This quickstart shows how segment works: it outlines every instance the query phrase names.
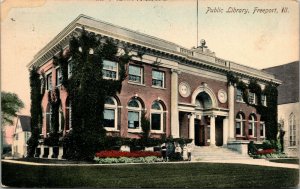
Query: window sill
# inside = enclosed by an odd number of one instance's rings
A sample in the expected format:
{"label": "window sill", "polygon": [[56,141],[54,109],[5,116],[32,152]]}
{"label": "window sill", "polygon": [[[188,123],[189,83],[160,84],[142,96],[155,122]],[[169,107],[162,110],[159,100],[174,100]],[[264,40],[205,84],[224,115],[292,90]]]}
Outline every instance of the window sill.
{"label": "window sill", "polygon": [[128,81],[128,84],[136,85],[145,87],[146,85],[141,83],[137,83],[130,81]]}
{"label": "window sill", "polygon": [[118,78],[114,78],[106,77],[103,76],[103,79],[110,80],[118,80]]}
{"label": "window sill", "polygon": [[166,88],[165,87],[161,87],[153,85],[152,84],[152,88],[161,89],[166,90]]}
{"label": "window sill", "polygon": [[129,129],[128,127],[128,132],[131,133],[141,133],[143,131],[140,129]]}
{"label": "window sill", "polygon": [[150,130],[150,133],[157,134],[163,134],[166,133],[161,130]]}
{"label": "window sill", "polygon": [[289,146],[286,148],[291,149],[297,149],[297,146]]}
{"label": "window sill", "polygon": [[244,101],[240,101],[236,100],[236,102],[245,104],[245,102]]}
{"label": "window sill", "polygon": [[107,130],[105,131],[114,131],[119,132],[119,130],[115,128],[103,127]]}

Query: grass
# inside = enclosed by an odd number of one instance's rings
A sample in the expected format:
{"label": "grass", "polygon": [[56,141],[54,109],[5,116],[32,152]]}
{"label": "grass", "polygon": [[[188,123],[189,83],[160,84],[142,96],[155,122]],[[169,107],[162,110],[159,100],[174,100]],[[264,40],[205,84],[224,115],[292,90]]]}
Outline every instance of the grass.
{"label": "grass", "polygon": [[269,160],[270,162],[281,163],[295,164],[299,164],[299,159],[297,158],[281,158],[283,159],[280,158],[278,159],[271,159]]}
{"label": "grass", "polygon": [[142,164],[94,166],[95,165],[83,166],[70,165],[68,166],[54,166],[40,165],[42,166],[31,165],[15,164],[7,162],[2,162],[2,184],[12,187],[103,187],[115,188],[124,187],[158,187],[171,188],[175,187],[208,188],[223,188],[227,187],[236,188],[268,188],[295,187],[298,183],[299,173],[297,169],[293,169],[269,167],[265,167],[253,165],[232,164],[210,163],[178,163]]}

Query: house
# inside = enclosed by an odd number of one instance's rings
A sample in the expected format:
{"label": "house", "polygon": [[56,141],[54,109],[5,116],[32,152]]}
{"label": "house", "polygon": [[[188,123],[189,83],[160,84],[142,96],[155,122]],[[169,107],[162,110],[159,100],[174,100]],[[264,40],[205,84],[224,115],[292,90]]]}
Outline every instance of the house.
{"label": "house", "polygon": [[26,157],[27,151],[27,140],[30,138],[31,134],[31,127],[30,122],[31,124],[31,118],[30,116],[22,115],[18,115],[17,117],[16,126],[14,132],[12,146],[12,156],[15,158],[19,158]]}
{"label": "house", "polygon": [[277,66],[264,69],[266,71],[275,75],[275,77],[281,80],[283,84],[278,87],[278,121],[282,130],[284,131],[284,152],[290,156],[299,156],[299,140],[300,134],[299,136],[300,128],[300,107],[299,94],[300,96],[299,89],[299,62],[295,61],[287,64]]}
{"label": "house", "polygon": [[[59,110],[60,123],[59,132],[66,134],[72,127],[72,107],[67,92],[61,85],[61,68],[53,63],[53,56],[59,52],[61,46],[67,51],[70,37],[79,33],[83,26],[87,32],[93,32],[96,36],[107,37],[120,43],[128,45],[134,54],[142,50],[144,54],[142,59],[134,58],[130,62],[127,68],[128,76],[122,84],[122,91],[115,96],[106,99],[104,118],[106,122],[106,129],[109,135],[133,138],[138,137],[141,132],[140,120],[142,111],[147,109],[147,115],[151,122],[151,137],[159,137],[163,135],[193,139],[194,146],[224,146],[238,151],[242,153],[247,153],[247,145],[249,141],[262,142],[266,137],[266,129],[265,122],[254,106],[258,104],[267,107],[267,96],[250,91],[245,103],[242,88],[228,80],[228,74],[232,73],[234,77],[247,85],[254,79],[262,90],[269,84],[277,86],[281,83],[272,74],[217,57],[215,53],[207,48],[205,40],[201,40],[201,46],[189,49],[174,43],[92,18],[81,14],[34,56],[33,60],[28,64],[28,68],[37,67],[40,73],[45,73],[46,91],[51,91],[58,89],[61,102]],[[51,109],[47,92],[42,98],[43,120],[41,135],[43,139],[47,138],[51,129]],[[103,76],[109,79],[115,79],[118,75],[118,62],[103,60]],[[52,151],[41,142],[38,148],[41,155],[47,150],[45,157]],[[72,76],[72,65],[69,61],[68,72]]]}

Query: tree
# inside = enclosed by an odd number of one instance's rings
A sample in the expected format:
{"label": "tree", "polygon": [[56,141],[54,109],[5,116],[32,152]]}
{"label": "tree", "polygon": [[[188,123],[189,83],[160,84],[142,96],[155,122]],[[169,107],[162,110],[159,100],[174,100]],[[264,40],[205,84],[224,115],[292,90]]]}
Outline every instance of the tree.
{"label": "tree", "polygon": [[1,122],[2,126],[1,134],[2,142],[2,146],[4,143],[4,126],[7,125],[12,125],[13,123],[13,119],[17,116],[17,112],[22,108],[24,108],[24,104],[15,93],[5,92],[2,91],[1,94],[1,106],[2,106],[1,110],[2,118]]}
{"label": "tree", "polygon": [[2,116],[2,120],[1,122],[2,126],[7,125],[12,125],[13,123],[13,119],[17,116],[17,112],[22,108],[24,108],[24,104],[15,93],[5,92],[1,92],[1,103],[2,107],[1,110]]}

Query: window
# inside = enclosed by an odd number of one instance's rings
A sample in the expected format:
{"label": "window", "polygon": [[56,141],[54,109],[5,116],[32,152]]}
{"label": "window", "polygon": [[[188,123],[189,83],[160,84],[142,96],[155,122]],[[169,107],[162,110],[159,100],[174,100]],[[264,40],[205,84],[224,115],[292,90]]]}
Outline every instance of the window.
{"label": "window", "polygon": [[266,99],[266,95],[261,95],[261,103],[263,106],[267,106]]}
{"label": "window", "polygon": [[62,81],[62,75],[60,67],[59,66],[56,70],[56,86],[57,86],[61,85]]}
{"label": "window", "polygon": [[67,98],[66,103],[66,130],[68,131],[72,126],[72,115],[71,117],[72,113],[71,102],[70,103],[69,98]]}
{"label": "window", "polygon": [[153,70],[152,71],[152,86],[163,87],[164,87],[164,72]]}
{"label": "window", "polygon": [[249,92],[248,94],[248,98],[249,104],[256,104],[256,102],[255,99],[256,101],[255,97],[255,93]]}
{"label": "window", "polygon": [[52,110],[51,105],[52,104],[48,103],[46,111],[46,132],[49,133],[50,133],[50,130],[52,126],[51,120],[52,116]]}
{"label": "window", "polygon": [[264,122],[260,122],[260,136],[261,138],[265,138],[265,123]]}
{"label": "window", "polygon": [[117,79],[117,63],[112,61],[106,60],[104,60],[103,63],[103,68],[102,72],[103,74],[103,78],[110,79]]}
{"label": "window", "polygon": [[289,117],[289,140],[290,146],[295,146],[296,144],[296,128],[295,119],[295,115],[292,113]]}
{"label": "window", "polygon": [[107,97],[105,101],[105,109],[103,113],[104,117],[104,127],[109,128],[116,128],[117,126],[117,103],[115,99],[116,98],[111,97]]}
{"label": "window", "polygon": [[137,66],[129,65],[129,81],[142,84],[143,82],[143,68]]}
{"label": "window", "polygon": [[48,74],[46,78],[47,78],[46,90],[52,90],[52,73],[51,73],[49,74]]}
{"label": "window", "polygon": [[68,77],[69,79],[72,75],[73,68],[73,64],[70,60],[68,63]]}
{"label": "window", "polygon": [[131,129],[141,129],[140,126],[141,110],[142,110],[141,105],[141,103],[136,99],[131,99],[128,104],[128,128]]}
{"label": "window", "polygon": [[163,125],[163,117],[164,113],[163,111],[163,107],[159,101],[155,101],[152,103],[151,112],[151,130],[160,131],[162,131]]}
{"label": "window", "polygon": [[254,115],[250,115],[249,120],[248,135],[254,137],[256,137],[256,133],[255,124],[256,123],[255,116]]}
{"label": "window", "polygon": [[236,136],[244,136],[245,132],[244,134],[244,117],[242,113],[238,113],[236,117],[236,125],[235,130],[236,128]]}
{"label": "window", "polygon": [[63,131],[64,129],[64,117],[62,109],[62,107],[60,104],[59,109],[59,131]]}
{"label": "window", "polygon": [[239,102],[244,102],[243,99],[243,93],[241,89],[237,89],[236,101],[237,100]]}

